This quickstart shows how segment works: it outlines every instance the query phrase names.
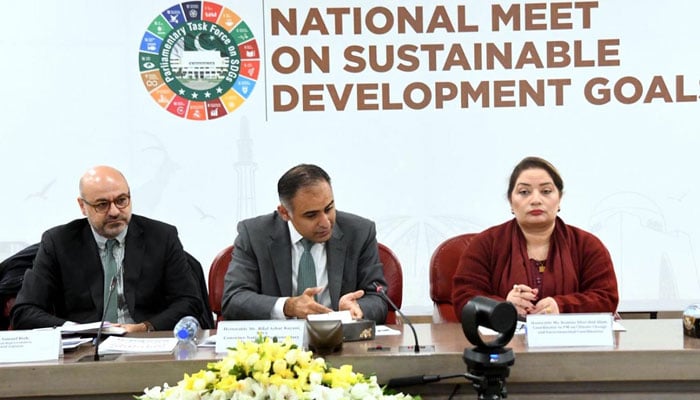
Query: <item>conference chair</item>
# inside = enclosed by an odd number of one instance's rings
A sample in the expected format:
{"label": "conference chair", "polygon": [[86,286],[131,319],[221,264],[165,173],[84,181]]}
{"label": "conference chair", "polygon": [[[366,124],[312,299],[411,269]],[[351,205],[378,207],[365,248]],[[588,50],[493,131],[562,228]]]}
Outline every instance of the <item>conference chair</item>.
{"label": "conference chair", "polygon": [[[398,258],[392,250],[385,245],[378,243],[379,257],[383,265],[384,276],[388,286],[387,295],[398,308],[401,308],[402,302],[403,280],[402,268]],[[385,322],[387,324],[396,324],[397,322],[395,311],[389,306],[389,310]]]}
{"label": "conference chair", "polygon": [[455,313],[452,301],[452,295],[453,279],[460,257],[469,244],[475,233],[466,233],[448,239],[441,243],[435,250],[432,255],[429,267],[430,285],[430,295],[434,304],[433,313],[433,322],[437,323],[444,322],[459,322],[459,318]]}
{"label": "conference chair", "polygon": [[13,306],[15,301],[16,295],[2,295],[0,298],[0,330],[5,330],[10,329],[10,319],[12,306]]}
{"label": "conference chair", "polygon": [[208,277],[209,295],[209,304],[213,312],[216,316],[216,323],[223,320],[222,307],[222,300],[224,288],[224,284],[225,276],[232,258],[233,250],[233,245],[229,245],[217,254],[212,263],[210,268]]}
{"label": "conference chair", "polygon": [[[223,316],[221,306],[224,288],[224,284],[225,276],[232,258],[233,249],[233,245],[230,245],[217,254],[212,263],[209,272],[209,304],[216,317],[216,322],[223,320]],[[401,265],[395,253],[385,245],[378,243],[379,256],[382,263],[385,277],[388,286],[387,295],[400,309],[402,302],[403,278]],[[396,324],[396,319],[395,312],[391,310],[387,313],[386,324]]]}
{"label": "conference chair", "polygon": [[202,311],[200,315],[196,316],[202,329],[211,329],[215,328],[215,323],[212,316],[212,311],[209,304],[208,291],[207,285],[204,277],[204,273],[201,265],[197,259],[187,252],[185,252],[186,258],[195,282],[196,282],[200,295]]}
{"label": "conference chair", "polygon": [[33,266],[33,261],[37,253],[39,246],[39,242],[23,249],[9,257],[0,263],[0,330],[12,329],[10,325],[11,311],[18,293],[22,286],[25,272]]}

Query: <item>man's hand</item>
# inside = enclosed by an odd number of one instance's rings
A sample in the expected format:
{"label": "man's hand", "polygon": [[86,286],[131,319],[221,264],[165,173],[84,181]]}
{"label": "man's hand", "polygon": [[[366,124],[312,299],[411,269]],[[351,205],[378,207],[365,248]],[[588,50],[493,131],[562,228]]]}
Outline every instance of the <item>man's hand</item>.
{"label": "man's hand", "polygon": [[339,300],[339,311],[349,310],[353,319],[358,320],[363,318],[363,312],[360,307],[357,300],[364,296],[364,290],[357,290],[357,291],[345,294]]}
{"label": "man's hand", "polygon": [[138,323],[136,324],[112,324],[109,326],[121,327],[125,329],[127,333],[138,332],[144,332],[148,331],[148,326],[143,323]]}
{"label": "man's hand", "polygon": [[300,295],[295,297],[291,297],[286,300],[283,309],[285,316],[290,317],[294,317],[304,319],[310,314],[330,313],[332,310],[316,302],[313,296],[320,293],[323,291],[323,287],[315,287],[313,288],[308,288]]}

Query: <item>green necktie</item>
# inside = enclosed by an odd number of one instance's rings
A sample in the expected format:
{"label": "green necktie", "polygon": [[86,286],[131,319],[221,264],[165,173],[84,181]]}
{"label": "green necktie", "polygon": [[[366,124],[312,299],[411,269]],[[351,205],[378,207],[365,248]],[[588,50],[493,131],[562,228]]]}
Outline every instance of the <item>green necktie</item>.
{"label": "green necktie", "polygon": [[304,248],[303,252],[300,259],[298,271],[297,286],[297,295],[301,295],[307,288],[316,286],[316,277],[315,264],[312,256],[310,250],[314,243],[305,238],[300,240]]}
{"label": "green necktie", "polygon": [[[112,281],[117,272],[117,264],[114,255],[114,247],[119,245],[117,239],[108,239],[105,246],[104,277],[104,300],[103,305],[109,307],[105,309],[105,321],[116,323],[118,322],[117,301],[117,297],[118,295],[116,287],[110,291]],[[111,301],[108,297],[111,291]]]}

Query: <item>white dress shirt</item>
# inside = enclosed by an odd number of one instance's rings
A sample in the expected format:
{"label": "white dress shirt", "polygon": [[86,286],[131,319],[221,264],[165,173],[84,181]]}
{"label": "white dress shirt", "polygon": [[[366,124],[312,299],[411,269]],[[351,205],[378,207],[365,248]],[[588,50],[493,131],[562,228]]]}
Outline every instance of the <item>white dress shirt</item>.
{"label": "white dress shirt", "polygon": [[[317,287],[324,287],[323,291],[316,296],[317,302],[327,307],[331,308],[331,301],[328,286],[328,274],[326,266],[327,260],[326,243],[314,243],[310,250],[315,266]],[[291,267],[292,271],[292,291],[296,294],[297,286],[297,281],[299,264],[304,247],[301,242],[302,236],[294,227],[292,223],[288,221],[288,225],[290,234],[290,240],[292,244],[291,257],[292,263]],[[280,297],[276,302],[271,314],[271,319],[286,319],[283,309],[286,301],[289,297]]]}

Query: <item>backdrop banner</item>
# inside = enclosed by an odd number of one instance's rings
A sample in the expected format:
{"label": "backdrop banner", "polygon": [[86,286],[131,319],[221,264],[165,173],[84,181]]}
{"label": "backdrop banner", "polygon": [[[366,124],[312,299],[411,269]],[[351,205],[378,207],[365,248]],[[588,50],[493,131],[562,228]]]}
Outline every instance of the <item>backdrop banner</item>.
{"label": "backdrop banner", "polygon": [[0,161],[4,191],[1,200],[0,260],[39,240],[43,230],[81,216],[77,203],[79,177],[92,165],[107,164],[119,168],[130,182],[134,212],[177,225],[184,246],[207,268],[218,252],[234,241],[238,220],[273,211],[278,203],[275,184],[284,171],[299,163],[317,163],[330,173],[338,209],[369,217],[377,223],[378,239],[397,253],[404,270],[404,310],[409,313],[431,313],[427,268],[433,251],[443,240],[464,232],[477,232],[512,218],[506,195],[507,179],[514,165],[529,154],[544,157],[558,167],[566,183],[560,216],[568,223],[590,231],[603,241],[613,257],[620,288],[620,311],[679,310],[700,299],[700,278],[695,253],[700,243],[700,189],[695,176],[700,167],[698,126],[700,3],[694,0],[654,1],[466,1],[417,2],[338,0],[189,1],[165,0],[102,2],[82,0],[46,2],[30,1],[4,3],[0,40],[4,100],[0,109]]}

